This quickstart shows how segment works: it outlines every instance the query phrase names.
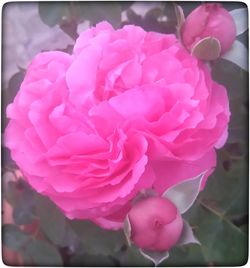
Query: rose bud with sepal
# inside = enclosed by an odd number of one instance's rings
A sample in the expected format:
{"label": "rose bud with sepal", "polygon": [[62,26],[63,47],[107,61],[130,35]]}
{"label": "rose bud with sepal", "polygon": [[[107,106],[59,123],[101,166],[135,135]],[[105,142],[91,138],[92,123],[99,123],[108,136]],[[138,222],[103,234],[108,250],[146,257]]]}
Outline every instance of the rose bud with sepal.
{"label": "rose bud with sepal", "polygon": [[185,47],[195,56],[200,59],[205,60],[214,60],[226,52],[231,48],[234,41],[236,37],[236,26],[233,18],[230,14],[221,4],[215,3],[206,3],[199,6],[190,13],[187,17],[181,29],[181,35],[182,41]]}
{"label": "rose bud with sepal", "polygon": [[149,196],[137,201],[128,213],[124,223],[124,231],[128,241],[129,245],[132,243],[138,247],[143,256],[153,261],[157,265],[169,256],[169,251],[172,247],[192,243],[196,243],[200,244],[193,234],[192,229],[187,222],[183,219],[181,214],[185,213],[192,205],[196,199],[198,195],[202,181],[206,172],[204,172],[197,176],[179,183],[166,190],[162,196]]}
{"label": "rose bud with sepal", "polygon": [[131,239],[139,248],[143,249],[159,251],[166,251],[176,244],[181,234],[183,225],[183,221],[181,216],[175,205],[169,200],[161,197],[149,197],[136,203],[132,208],[128,214],[129,220],[132,227]]}

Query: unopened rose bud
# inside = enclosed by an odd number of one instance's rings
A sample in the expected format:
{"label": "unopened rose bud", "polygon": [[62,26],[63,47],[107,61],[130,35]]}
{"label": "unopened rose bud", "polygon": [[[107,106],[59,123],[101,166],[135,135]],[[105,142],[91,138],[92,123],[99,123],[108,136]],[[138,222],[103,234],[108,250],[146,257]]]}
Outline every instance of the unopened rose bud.
{"label": "unopened rose bud", "polygon": [[160,197],[150,197],[139,201],[134,205],[128,214],[128,218],[130,225],[131,231],[129,240],[137,246],[142,249],[156,251],[167,251],[175,245],[179,239],[181,235],[183,226],[183,221],[181,216],[175,205],[167,199]]}
{"label": "unopened rose bud", "polygon": [[[236,28],[235,23],[232,17],[227,10],[223,8],[220,4],[216,3],[207,3],[201,5],[190,13],[187,17],[181,29],[182,41],[184,45],[191,53],[195,54],[195,49],[198,44],[202,42],[203,39],[205,39],[205,47],[204,51],[210,49],[206,42],[211,43],[211,49],[216,49],[215,41],[219,41],[219,49],[217,57],[224,53],[230,49],[236,37]],[[199,54],[202,49],[199,46]],[[212,54],[216,55],[217,51]],[[210,37],[212,39],[207,39]]]}

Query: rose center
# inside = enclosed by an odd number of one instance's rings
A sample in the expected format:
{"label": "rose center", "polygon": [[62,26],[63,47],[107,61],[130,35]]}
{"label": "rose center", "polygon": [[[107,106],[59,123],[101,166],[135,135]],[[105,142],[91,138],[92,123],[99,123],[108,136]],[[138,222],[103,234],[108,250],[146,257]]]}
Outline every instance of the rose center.
{"label": "rose center", "polygon": [[163,222],[159,219],[154,219],[153,225],[154,227],[154,229],[161,229],[163,226]]}

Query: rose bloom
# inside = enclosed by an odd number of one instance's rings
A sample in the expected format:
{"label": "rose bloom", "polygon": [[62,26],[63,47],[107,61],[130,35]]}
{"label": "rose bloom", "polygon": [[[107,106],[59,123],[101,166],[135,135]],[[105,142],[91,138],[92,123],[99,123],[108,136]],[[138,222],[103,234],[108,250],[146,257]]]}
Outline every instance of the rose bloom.
{"label": "rose bloom", "polygon": [[122,227],[124,219],[131,206],[131,201],[139,191],[152,187],[160,194],[175,183],[197,175],[206,169],[211,173],[216,164],[215,148],[220,148],[226,140],[229,117],[228,97],[225,88],[212,80],[207,67],[186,52],[175,36],[151,32],[145,32],[142,28],[131,25],[115,30],[107,22],[103,22],[82,33],[77,39],[72,56],[62,52],[47,52],[38,54],[28,68],[25,78],[13,103],[8,106],[7,114],[10,119],[5,135],[5,142],[12,156],[30,184],[36,191],[47,196],[59,206],[67,217],[74,219],[90,219],[104,228],[118,229]]}
{"label": "rose bloom", "polygon": [[215,3],[206,3],[199,6],[188,15],[183,26],[181,30],[182,34],[182,40],[185,46],[191,51],[194,46],[202,39],[208,37],[213,37],[218,39],[220,43],[221,49],[221,55],[230,49],[236,37],[236,26],[233,18],[225,8],[223,8],[221,4]]}
{"label": "rose bloom", "polygon": [[182,233],[183,221],[181,216],[175,205],[169,200],[164,198],[158,197],[150,197],[136,203],[128,213],[129,222],[131,227],[131,236],[130,238],[132,242],[142,249],[150,250],[155,251],[167,251],[173,247],[178,241]]}

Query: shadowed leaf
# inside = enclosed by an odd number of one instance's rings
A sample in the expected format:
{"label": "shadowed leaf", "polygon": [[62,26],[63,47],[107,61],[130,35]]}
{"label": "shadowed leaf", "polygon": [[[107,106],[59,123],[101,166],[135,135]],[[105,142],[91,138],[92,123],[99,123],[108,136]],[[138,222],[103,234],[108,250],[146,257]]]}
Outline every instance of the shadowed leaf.
{"label": "shadowed leaf", "polygon": [[208,263],[212,263],[216,266],[237,266],[242,265],[246,262],[248,254],[247,249],[248,240],[247,236],[241,229],[237,227],[233,224],[222,214],[221,214],[214,209],[205,204],[201,203],[201,205],[197,202],[188,212],[185,216],[190,224],[195,227],[197,237],[201,243],[201,250],[204,257]]}
{"label": "shadowed leaf", "polygon": [[76,220],[70,222],[71,227],[79,238],[87,253],[92,254],[99,254],[106,255],[113,254],[120,249],[125,242],[125,237],[122,231],[111,231],[102,229],[91,222],[84,220]]}
{"label": "shadowed leaf", "polygon": [[48,198],[40,197],[39,197],[37,201],[36,210],[37,211],[37,215],[40,219],[40,225],[43,232],[47,237],[47,238],[55,244],[58,245],[62,244],[64,240],[66,229],[66,221],[65,217],[62,213]]}
{"label": "shadowed leaf", "polygon": [[63,266],[63,261],[61,256],[57,248],[45,241],[39,240],[32,240],[32,242],[26,247],[24,252],[22,253],[32,262],[28,265],[48,266]]}
{"label": "shadowed leaf", "polygon": [[7,247],[17,251],[21,249],[20,248],[24,246],[29,242],[30,238],[26,233],[19,229],[16,225],[10,224],[4,224],[2,228],[3,241],[3,245]]}
{"label": "shadowed leaf", "polygon": [[63,19],[66,19],[70,17],[70,4],[66,2],[39,2],[38,5],[39,14],[42,21],[49,26],[52,27],[56,25],[61,23]]}

